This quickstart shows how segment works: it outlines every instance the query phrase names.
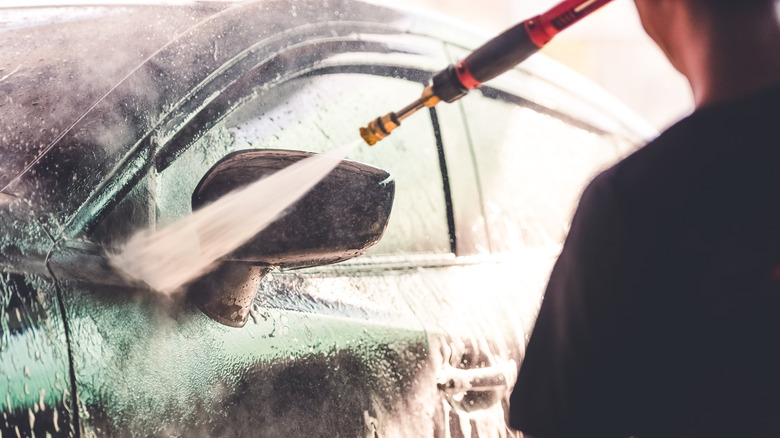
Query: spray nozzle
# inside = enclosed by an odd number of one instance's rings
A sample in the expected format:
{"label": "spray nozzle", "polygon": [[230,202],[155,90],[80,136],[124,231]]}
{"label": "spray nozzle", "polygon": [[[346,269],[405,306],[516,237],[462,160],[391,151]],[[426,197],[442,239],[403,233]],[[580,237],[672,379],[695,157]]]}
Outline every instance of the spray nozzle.
{"label": "spray nozzle", "polygon": [[423,91],[421,97],[409,105],[397,112],[391,112],[370,122],[367,126],[360,128],[360,135],[366,142],[370,146],[375,144],[389,135],[391,131],[397,128],[403,120],[418,110],[424,107],[433,107],[439,102],[439,98],[434,95],[433,86],[428,86]]}

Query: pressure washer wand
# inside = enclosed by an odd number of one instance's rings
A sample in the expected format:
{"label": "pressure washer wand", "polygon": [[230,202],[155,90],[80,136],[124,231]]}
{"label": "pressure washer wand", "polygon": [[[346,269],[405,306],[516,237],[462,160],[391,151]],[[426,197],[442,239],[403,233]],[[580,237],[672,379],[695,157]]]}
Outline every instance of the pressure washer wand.
{"label": "pressure washer wand", "polygon": [[360,135],[369,145],[373,145],[389,135],[391,131],[400,126],[402,120],[424,107],[433,107],[441,101],[451,103],[463,96],[472,89],[512,68],[536,52],[545,45],[558,33],[612,0],[565,0],[547,12],[524,21],[503,32],[472,52],[467,57],[456,64],[450,66],[432,76],[432,84],[425,88],[420,98],[397,112],[391,112],[370,122],[368,126],[360,128]]}

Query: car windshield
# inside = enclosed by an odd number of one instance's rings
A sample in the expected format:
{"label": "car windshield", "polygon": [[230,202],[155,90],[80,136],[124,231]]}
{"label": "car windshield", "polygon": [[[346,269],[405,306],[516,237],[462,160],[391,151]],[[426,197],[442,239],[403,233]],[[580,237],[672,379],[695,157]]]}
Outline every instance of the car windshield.
{"label": "car windshield", "polygon": [[[163,114],[165,101],[177,90],[162,90],[157,87],[159,72],[145,62],[152,57],[165,55],[165,46],[184,31],[226,9],[226,5],[194,8],[125,6],[77,8],[73,7],[0,9],[0,31],[3,41],[3,64],[0,68],[0,106],[5,118],[0,130],[0,189],[6,200],[10,197],[21,198],[35,205],[37,211],[72,212],[137,144]],[[98,24],[101,32],[93,31]]]}

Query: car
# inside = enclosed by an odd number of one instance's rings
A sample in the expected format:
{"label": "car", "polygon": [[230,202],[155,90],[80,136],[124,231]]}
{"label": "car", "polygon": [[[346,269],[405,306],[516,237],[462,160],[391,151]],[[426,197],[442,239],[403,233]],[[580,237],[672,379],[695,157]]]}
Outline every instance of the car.
{"label": "car", "polygon": [[[459,23],[418,11],[353,0],[248,1],[142,5],[112,4],[0,8],[0,114],[0,353],[0,433],[4,436],[189,436],[466,437],[515,436],[503,420],[509,396],[541,300],[544,283],[563,240],[579,192],[594,173],[635,149],[654,133],[648,125],[597,87],[540,54],[451,104],[442,104],[409,118],[379,145],[352,147],[345,161],[275,222],[171,294],[159,293],[112,262],[138,233],[174,228],[235,188],[358,140],[358,127],[417,98],[432,74],[467,54],[490,37]],[[169,249],[183,253],[198,250],[196,236]],[[262,206],[286,185],[261,193],[249,204]],[[233,206],[222,215],[241,218],[246,209]]]}

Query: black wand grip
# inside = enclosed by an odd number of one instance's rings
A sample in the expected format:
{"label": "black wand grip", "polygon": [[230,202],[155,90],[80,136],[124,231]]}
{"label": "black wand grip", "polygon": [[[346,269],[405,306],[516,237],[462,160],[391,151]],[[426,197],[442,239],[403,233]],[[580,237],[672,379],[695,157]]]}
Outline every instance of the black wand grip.
{"label": "black wand grip", "polygon": [[445,69],[439,72],[433,76],[432,81],[433,94],[442,101],[449,103],[453,102],[466,94],[468,90],[460,81],[457,76],[454,65],[450,65]]}
{"label": "black wand grip", "polygon": [[509,70],[539,50],[538,46],[532,41],[525,27],[525,22],[521,22],[490,40],[467,56],[464,61],[474,79],[481,83],[485,82]]}

